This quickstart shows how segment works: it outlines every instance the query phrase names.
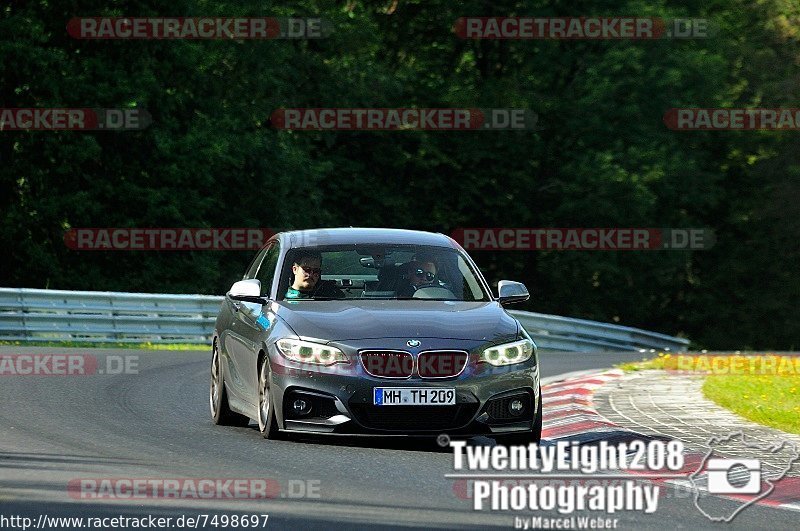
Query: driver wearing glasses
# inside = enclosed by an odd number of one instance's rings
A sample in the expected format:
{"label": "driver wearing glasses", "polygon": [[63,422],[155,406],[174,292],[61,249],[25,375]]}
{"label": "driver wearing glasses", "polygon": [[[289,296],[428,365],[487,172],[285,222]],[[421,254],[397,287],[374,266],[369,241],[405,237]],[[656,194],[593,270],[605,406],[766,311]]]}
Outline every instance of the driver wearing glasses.
{"label": "driver wearing glasses", "polygon": [[335,281],[327,281],[321,280],[321,253],[305,251],[299,253],[295,258],[292,266],[293,280],[285,295],[285,299],[311,299],[316,297],[323,298],[345,298],[344,293],[335,286]]}
{"label": "driver wearing glasses", "polygon": [[405,282],[397,291],[398,297],[411,297],[415,291],[423,287],[438,286],[436,281],[437,275],[437,267],[432,257],[426,256],[415,256],[413,260],[405,265],[405,272],[402,277]]}

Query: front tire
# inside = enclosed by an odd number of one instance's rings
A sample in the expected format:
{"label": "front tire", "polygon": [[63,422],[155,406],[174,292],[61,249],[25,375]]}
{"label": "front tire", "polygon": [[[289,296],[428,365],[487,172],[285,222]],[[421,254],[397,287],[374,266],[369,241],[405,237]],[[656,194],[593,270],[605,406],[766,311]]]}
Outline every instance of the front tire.
{"label": "front tire", "polygon": [[235,412],[230,409],[228,402],[227,392],[225,386],[223,368],[216,341],[214,340],[211,369],[211,377],[209,399],[212,419],[215,425],[246,427],[250,421],[248,417]]}
{"label": "front tire", "polygon": [[259,431],[265,439],[278,439],[280,435],[278,424],[275,412],[275,403],[272,399],[270,388],[270,371],[269,360],[265,357],[260,366],[259,371],[259,404],[258,417]]}

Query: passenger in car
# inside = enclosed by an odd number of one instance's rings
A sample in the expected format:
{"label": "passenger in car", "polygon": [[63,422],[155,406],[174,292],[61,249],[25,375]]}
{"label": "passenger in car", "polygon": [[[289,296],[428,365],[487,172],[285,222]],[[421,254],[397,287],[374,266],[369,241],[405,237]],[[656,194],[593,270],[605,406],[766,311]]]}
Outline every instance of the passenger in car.
{"label": "passenger in car", "polygon": [[400,282],[397,291],[397,297],[412,297],[415,291],[421,287],[436,285],[437,271],[437,267],[433,257],[426,255],[415,256],[413,260],[401,266],[402,273]]}

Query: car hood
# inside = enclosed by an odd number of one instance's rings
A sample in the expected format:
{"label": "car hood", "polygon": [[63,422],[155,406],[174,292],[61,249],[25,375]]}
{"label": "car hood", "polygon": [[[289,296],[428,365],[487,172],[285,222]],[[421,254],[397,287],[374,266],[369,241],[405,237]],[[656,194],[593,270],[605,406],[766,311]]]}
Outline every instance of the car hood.
{"label": "car hood", "polygon": [[282,301],[276,304],[277,313],[299,336],[330,341],[389,338],[435,338],[484,341],[497,340],[516,335],[518,331],[517,322],[496,302],[426,301],[403,300],[383,301]]}

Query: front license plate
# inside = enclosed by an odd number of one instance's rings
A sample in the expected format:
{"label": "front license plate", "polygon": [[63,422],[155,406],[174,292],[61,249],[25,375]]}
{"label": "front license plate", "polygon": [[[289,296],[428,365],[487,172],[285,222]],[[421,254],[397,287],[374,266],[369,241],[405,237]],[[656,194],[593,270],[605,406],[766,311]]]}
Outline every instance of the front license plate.
{"label": "front license plate", "polygon": [[456,396],[455,389],[451,388],[374,388],[374,405],[385,406],[426,405],[437,406],[454,405]]}

